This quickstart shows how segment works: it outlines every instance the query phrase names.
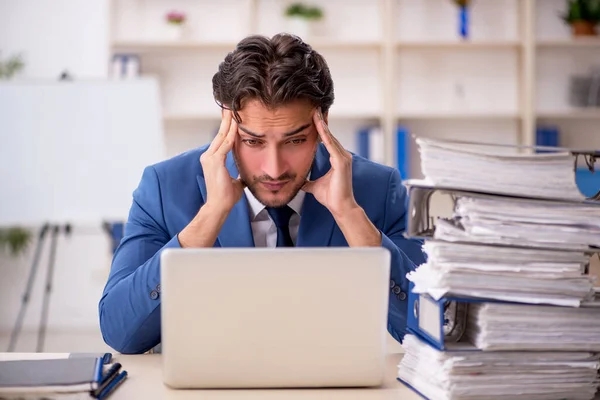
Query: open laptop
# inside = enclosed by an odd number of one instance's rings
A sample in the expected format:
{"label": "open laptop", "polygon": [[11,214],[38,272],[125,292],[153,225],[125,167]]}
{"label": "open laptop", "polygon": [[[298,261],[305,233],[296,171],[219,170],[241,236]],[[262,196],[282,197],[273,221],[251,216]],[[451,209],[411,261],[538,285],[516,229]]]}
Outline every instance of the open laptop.
{"label": "open laptop", "polygon": [[211,248],[207,249],[167,249],[161,253],[161,295],[163,378],[165,384],[173,388],[234,388],[333,387],[377,386],[382,384],[385,364],[391,253],[384,248]]}

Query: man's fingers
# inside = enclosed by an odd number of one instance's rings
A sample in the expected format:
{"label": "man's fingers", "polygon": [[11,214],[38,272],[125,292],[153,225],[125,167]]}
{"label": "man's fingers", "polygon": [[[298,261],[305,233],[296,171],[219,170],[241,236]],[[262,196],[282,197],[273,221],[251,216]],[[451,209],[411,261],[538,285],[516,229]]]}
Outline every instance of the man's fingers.
{"label": "man's fingers", "polygon": [[231,124],[232,118],[232,112],[229,110],[224,110],[220,126],[217,134],[206,151],[210,154],[214,153],[220,147],[228,133]]}
{"label": "man's fingers", "polygon": [[243,190],[246,186],[244,182],[243,182],[241,178],[237,178],[237,179],[232,178],[232,184],[240,186]]}
{"label": "man's fingers", "polygon": [[319,178],[313,181],[307,179],[303,185],[301,189],[302,190],[308,193],[314,194],[317,189],[319,185],[328,184],[325,182],[330,179],[333,172],[334,171],[330,170],[326,174]]}
{"label": "man's fingers", "polygon": [[237,134],[237,123],[235,119],[231,119],[229,130],[222,143],[215,153],[222,155],[226,155],[233,147],[235,141],[235,137]]}
{"label": "man's fingers", "polygon": [[323,117],[319,107],[314,114],[313,118],[318,132],[330,155],[335,156],[343,156],[345,152],[344,148],[334,136],[329,129],[323,118]]}
{"label": "man's fingers", "polygon": [[313,121],[315,125],[319,135],[321,138],[326,148],[330,154],[337,152],[337,149],[332,142],[330,132],[325,129],[325,125],[320,115],[319,109],[317,109],[313,115]]}
{"label": "man's fingers", "polygon": [[313,181],[307,180],[304,184],[301,189],[305,192],[310,193],[312,194],[315,183],[315,181]]}

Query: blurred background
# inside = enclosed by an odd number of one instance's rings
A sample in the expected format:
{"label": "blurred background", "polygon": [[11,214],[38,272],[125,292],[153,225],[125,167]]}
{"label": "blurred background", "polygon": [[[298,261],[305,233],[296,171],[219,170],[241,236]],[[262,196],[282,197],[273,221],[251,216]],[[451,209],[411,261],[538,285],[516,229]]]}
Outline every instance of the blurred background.
{"label": "blurred background", "polygon": [[[596,32],[600,11],[590,6],[597,0],[313,0],[305,2],[279,0],[0,0],[0,352],[8,349],[15,324],[21,326],[18,341],[12,340],[13,351],[99,351],[107,349],[99,333],[97,305],[110,269],[111,258],[144,166],[209,142],[219,126],[220,110],[213,100],[211,79],[224,57],[242,37],[252,33],[271,35],[285,31],[299,35],[327,58],[334,79],[336,100],[330,111],[330,129],[348,149],[376,161],[399,169],[404,179],[422,177],[413,135],[506,144],[600,148],[600,39]],[[600,179],[582,166],[575,171],[581,190],[591,196]],[[18,313],[27,293],[27,313]],[[38,258],[37,271],[30,266]]]}

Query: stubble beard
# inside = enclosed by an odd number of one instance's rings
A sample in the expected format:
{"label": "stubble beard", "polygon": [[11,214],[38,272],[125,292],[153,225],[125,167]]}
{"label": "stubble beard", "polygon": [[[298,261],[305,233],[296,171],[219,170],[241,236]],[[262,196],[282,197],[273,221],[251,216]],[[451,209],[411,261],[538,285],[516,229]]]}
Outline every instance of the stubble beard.
{"label": "stubble beard", "polygon": [[[302,175],[305,178],[297,182],[296,181],[298,174],[285,174],[275,179],[267,175],[250,177],[242,167],[237,157],[234,151],[233,155],[241,180],[259,202],[267,207],[275,208],[285,206],[296,196],[303,186],[313,165],[316,154],[313,154],[312,160],[307,169]],[[258,190],[258,186],[263,182],[275,182],[283,180],[290,180],[294,185],[289,195],[284,198],[270,201],[261,195]]]}

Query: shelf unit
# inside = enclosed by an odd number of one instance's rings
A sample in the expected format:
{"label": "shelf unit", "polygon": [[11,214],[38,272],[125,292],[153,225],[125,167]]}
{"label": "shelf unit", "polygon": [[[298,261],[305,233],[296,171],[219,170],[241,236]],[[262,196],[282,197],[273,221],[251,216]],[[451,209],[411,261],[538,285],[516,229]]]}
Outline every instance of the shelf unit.
{"label": "shelf unit", "polygon": [[548,39],[538,40],[536,43],[537,46],[541,48],[592,48],[600,49],[600,38],[577,38],[575,39]]}
{"label": "shelf unit", "polygon": [[395,43],[395,47],[400,50],[411,49],[422,49],[445,50],[451,50],[468,49],[475,50],[506,49],[517,49],[523,44],[518,41],[507,40],[505,41],[399,41]]}
{"label": "shelf unit", "polygon": [[[470,40],[460,40],[456,34],[456,10],[451,1],[430,3],[407,0],[380,0],[369,2],[358,0],[314,0],[325,8],[325,14],[337,14],[327,33],[305,39],[330,62],[336,89],[336,100],[330,112],[332,131],[352,148],[352,135],[361,125],[377,123],[384,134],[384,163],[396,166],[395,135],[398,124],[407,125],[414,134],[460,135],[470,129],[469,138],[527,145],[535,145],[535,127],[539,120],[588,122],[591,128],[600,118],[600,109],[573,109],[567,105],[565,87],[553,90],[566,98],[560,105],[544,106],[539,97],[553,77],[541,82],[539,70],[543,64],[538,52],[584,51],[600,49],[600,38],[572,39],[556,15],[556,8],[563,8],[563,2],[556,0],[485,0],[474,3],[472,14],[472,35]],[[220,12],[211,1],[181,1],[178,5],[189,5],[191,17],[203,18],[203,33],[194,34],[182,41],[169,41],[160,38],[158,20],[172,5],[165,0],[112,0],[111,13],[111,53],[134,53],[139,55],[148,73],[158,76],[164,87],[164,120],[167,139],[172,127],[181,135],[183,125],[188,126],[190,135],[206,132],[204,139],[208,140],[219,122],[220,112],[214,103],[208,79],[227,52],[232,50],[239,39],[251,33],[271,35],[287,29],[282,13],[289,0],[223,0]],[[235,13],[235,29],[217,29],[219,16]],[[194,69],[202,69],[202,74],[193,75]],[[426,18],[435,17],[435,26]],[[186,100],[175,100],[180,93]]]}

